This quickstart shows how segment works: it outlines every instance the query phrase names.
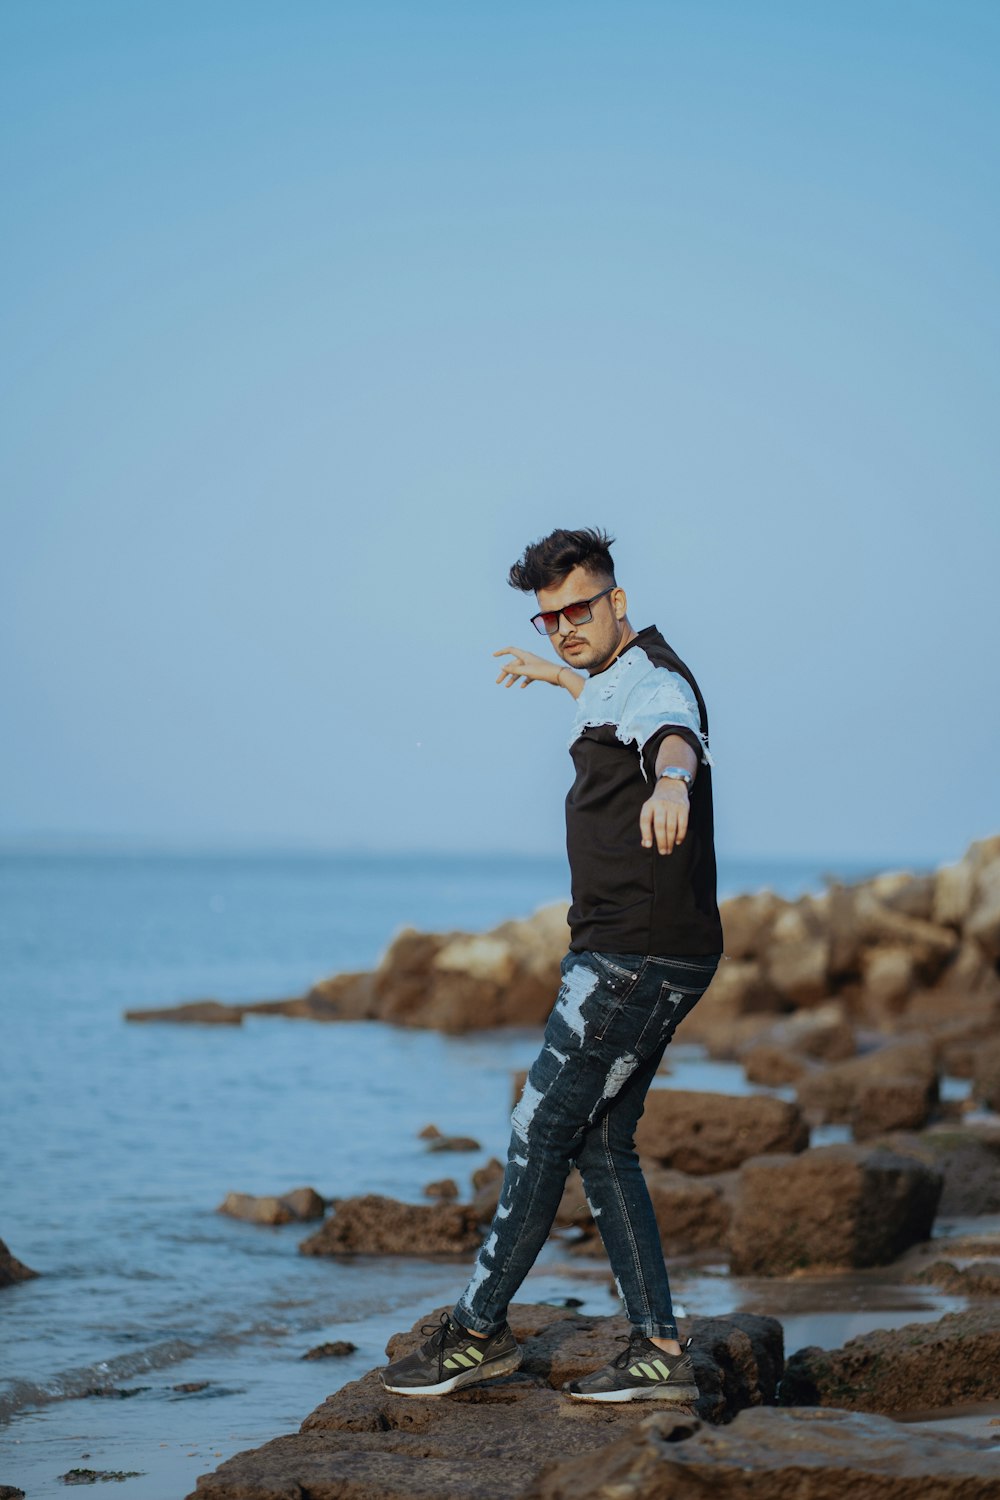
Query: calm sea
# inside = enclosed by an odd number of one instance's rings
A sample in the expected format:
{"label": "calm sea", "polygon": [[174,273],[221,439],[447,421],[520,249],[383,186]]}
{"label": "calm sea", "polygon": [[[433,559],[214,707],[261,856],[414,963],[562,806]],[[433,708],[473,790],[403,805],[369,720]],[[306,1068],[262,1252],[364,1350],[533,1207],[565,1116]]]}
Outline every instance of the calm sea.
{"label": "calm sea", "polygon": [[[252,1228],[214,1212],[228,1190],[271,1194],[309,1183],[328,1196],[374,1191],[418,1201],[427,1180],[453,1174],[465,1190],[471,1169],[506,1147],[511,1072],[533,1058],[538,1034],[524,1030],[455,1039],[362,1023],[338,1025],[261,1018],[219,1028],[125,1024],[122,1011],[204,997],[232,1000],[296,995],[322,975],[372,966],[399,927],[480,930],[564,896],[568,881],[562,859],[247,854],[214,855],[10,852],[0,856],[0,1077],[6,1117],[0,1145],[0,1237],[40,1278],[0,1292],[0,1482],[19,1483],[34,1500],[63,1493],[58,1476],[74,1467],[141,1472],[115,1489],[126,1500],[175,1500],[226,1455],[290,1430],[332,1389],[381,1361],[386,1335],[460,1292],[466,1267],[411,1261],[325,1261],[296,1254],[306,1227]],[[818,886],[825,866],[760,864],[724,868],[725,893],[769,885],[790,896]],[[603,1275],[589,1285],[568,1277],[551,1254],[531,1282],[533,1298],[578,1296],[599,1312],[613,1309]],[[743,1090],[742,1074],[678,1050],[677,1083]],[[479,1139],[483,1150],[464,1157],[429,1157],[416,1133],[428,1122]],[[306,1349],[334,1337],[353,1340],[359,1352],[343,1361],[302,1362]],[[131,1396],[87,1395],[113,1385]]]}

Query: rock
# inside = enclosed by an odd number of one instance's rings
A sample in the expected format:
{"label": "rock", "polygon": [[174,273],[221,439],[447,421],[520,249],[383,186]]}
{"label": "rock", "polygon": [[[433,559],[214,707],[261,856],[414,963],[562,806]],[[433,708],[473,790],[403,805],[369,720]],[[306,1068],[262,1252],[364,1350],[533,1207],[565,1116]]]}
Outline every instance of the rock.
{"label": "rock", "polygon": [[1000,1297],[1000,1262],[982,1262],[964,1267],[958,1267],[950,1261],[939,1260],[923,1268],[913,1279],[919,1282],[934,1285],[943,1291],[970,1299]]}
{"label": "rock", "polygon": [[231,1192],[218,1207],[217,1212],[252,1223],[271,1225],[279,1225],[292,1222],[322,1219],[326,1211],[326,1200],[310,1187],[302,1187],[280,1196],[257,1196]]}
{"label": "rock", "polygon": [[883,1150],[839,1145],[811,1149],[798,1157],[764,1156],[743,1165],[739,1178],[739,1193],[729,1234],[730,1268],[736,1274],[780,1275],[812,1267],[859,1267],[888,1264],[913,1244],[929,1237],[942,1187],[942,1175],[920,1161]]}
{"label": "rock", "polygon": [[760,1042],[749,1048],[742,1058],[747,1081],[765,1087],[779,1087],[795,1083],[811,1070],[807,1061],[800,1056],[772,1043]]}
{"label": "rock", "polygon": [[22,1281],[35,1278],[40,1274],[33,1270],[16,1258],[9,1250],[4,1241],[0,1239],[0,1288],[6,1287]]}
{"label": "rock", "polygon": [[769,1152],[796,1152],[808,1146],[808,1129],[796,1105],[766,1096],[735,1097],[707,1092],[654,1088],[649,1091],[635,1136],[639,1154],[686,1173],[711,1174],[734,1168],[750,1157]]}
{"label": "rock", "polygon": [[25,1492],[16,1486],[0,1483],[0,1500],[25,1500]]}
{"label": "rock", "polygon": [[301,1359],[307,1361],[313,1361],[321,1359],[346,1357],[356,1352],[357,1347],[353,1342],[345,1340],[338,1340],[315,1346],[302,1355]]}
{"label": "rock", "polygon": [[793,1005],[809,1005],[817,1002],[829,994],[830,988],[828,980],[829,944],[825,938],[805,936],[794,940],[774,943],[767,952],[764,967],[765,976],[778,994]]}
{"label": "rock", "polygon": [[466,1254],[479,1248],[481,1237],[475,1213],[471,1207],[457,1204],[411,1205],[378,1194],[341,1199],[331,1216],[318,1231],[301,1242],[299,1252],[308,1255],[366,1254],[403,1255]]}
{"label": "rock", "polygon": [[781,1387],[781,1403],[796,1406],[818,1405],[884,1413],[916,1412],[1000,1399],[1000,1305],[983,1304],[929,1323],[913,1323],[891,1330],[878,1330],[850,1340],[840,1349],[827,1351],[811,1347],[799,1351],[788,1361]]}
{"label": "rock", "polygon": [[879,1140],[878,1144],[897,1153],[921,1160],[943,1175],[943,1187],[938,1209],[939,1216],[950,1218],[1000,1213],[1000,1127],[965,1126],[937,1127],[917,1133],[895,1133]]}
{"label": "rock", "polygon": [[527,920],[506,923],[486,934],[426,934],[407,929],[392,942],[371,980],[373,1013],[397,1024],[435,1028],[450,1033],[503,1025],[539,1025],[545,1021],[560,987],[559,964],[569,944],[564,904],[543,909]]}
{"label": "rock", "polygon": [[183,1023],[238,1025],[242,1023],[243,1007],[239,1005],[231,1005],[213,1000],[202,1000],[183,1003],[170,1007],[153,1009],[127,1010],[124,1014],[125,1021],[144,1022],[157,1022],[161,1021]]}
{"label": "rock", "polygon": [[828,1062],[840,1061],[854,1056],[857,1051],[857,1042],[853,1028],[847,1020],[843,1000],[835,999],[805,1010],[800,1010],[782,1018],[770,1026],[760,1039],[761,1044],[774,1046],[805,1058]]}
{"label": "rock", "polygon": [[977,873],[971,904],[964,926],[965,934],[977,942],[989,959],[993,961],[1000,959],[1000,850],[990,861],[982,864]]}
{"label": "rock", "polygon": [[434,1123],[429,1123],[418,1132],[418,1139],[422,1139],[430,1141],[441,1138],[443,1133]]}
{"label": "rock", "polygon": [[483,1166],[474,1170],[471,1176],[472,1189],[477,1192],[489,1184],[501,1182],[505,1171],[504,1165],[495,1157],[489,1159]]}
{"label": "rock", "polygon": [[727,899],[719,904],[723,925],[726,957],[736,961],[756,958],[767,948],[775,921],[788,904],[771,890]]}
{"label": "rock", "polygon": [[[459,1391],[447,1400],[417,1400],[386,1393],[374,1371],[333,1394],[304,1421],[301,1430],[234,1457],[197,1481],[196,1500],[288,1500],[302,1495],[351,1497],[355,1500],[510,1500],[525,1493],[541,1468],[555,1456],[593,1453],[637,1423],[635,1406],[572,1402],[555,1387],[605,1363],[629,1328],[623,1318],[586,1318],[560,1309],[514,1304],[508,1317],[525,1354],[520,1371],[499,1381]],[[694,1365],[702,1391],[698,1409],[728,1421],[742,1405],[774,1400],[782,1359],[781,1328],[774,1319],[742,1316],[696,1320],[692,1327]],[[410,1334],[396,1336],[389,1342],[389,1357],[398,1357],[418,1345],[438,1320],[434,1313]],[[696,1430],[697,1417],[682,1416],[688,1432]]]}
{"label": "rock", "polygon": [[887,1418],[854,1412],[787,1410],[759,1407],[743,1411],[732,1425],[720,1428],[697,1425],[674,1411],[656,1411],[595,1453],[560,1460],[546,1468],[519,1500],[706,1500],[842,1500],[845,1494],[877,1500],[998,1500],[1000,1489],[993,1444],[977,1438],[905,1428]]}
{"label": "rock", "polygon": [[325,978],[311,987],[304,996],[285,1001],[256,1003],[245,1007],[246,1011],[265,1014],[280,1014],[288,1017],[324,1021],[347,1021],[373,1018],[376,1013],[372,974],[368,972],[349,972]]}
{"label": "rock", "polygon": [[995,1111],[1000,1111],[1000,1038],[995,1038],[982,1044],[977,1051],[973,1071],[973,1094],[978,1101]]}
{"label": "rock", "polygon": [[802,1079],[797,1090],[798,1103],[818,1122],[844,1122],[852,1124],[858,1135],[898,1128],[915,1128],[926,1122],[938,1094],[937,1066],[933,1046],[923,1038],[892,1043],[874,1052],[833,1065]]}
{"label": "rock", "polygon": [[915,986],[917,979],[917,964],[912,950],[900,944],[873,947],[866,950],[861,958],[862,980],[861,1005],[862,1013],[876,1023],[885,1016],[898,1015]]}
{"label": "rock", "polygon": [[446,1178],[433,1181],[425,1185],[423,1190],[424,1196],[429,1198],[449,1201],[456,1200],[460,1195],[459,1185],[452,1178]]}
{"label": "rock", "polygon": [[434,1153],[445,1152],[466,1152],[477,1151],[481,1149],[479,1142],[470,1137],[439,1135],[429,1140],[426,1148],[428,1152]]}

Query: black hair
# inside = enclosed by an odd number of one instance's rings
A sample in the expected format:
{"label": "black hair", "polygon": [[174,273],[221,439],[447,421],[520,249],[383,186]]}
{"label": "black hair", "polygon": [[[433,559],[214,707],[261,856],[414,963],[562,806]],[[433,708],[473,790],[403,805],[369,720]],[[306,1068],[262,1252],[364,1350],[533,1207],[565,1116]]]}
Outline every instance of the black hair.
{"label": "black hair", "polygon": [[526,547],[521,559],[510,568],[508,580],[511,586],[526,593],[555,586],[575,567],[583,567],[602,581],[615,582],[614,565],[610,549],[616,540],[604,531],[593,528],[575,530],[558,529]]}

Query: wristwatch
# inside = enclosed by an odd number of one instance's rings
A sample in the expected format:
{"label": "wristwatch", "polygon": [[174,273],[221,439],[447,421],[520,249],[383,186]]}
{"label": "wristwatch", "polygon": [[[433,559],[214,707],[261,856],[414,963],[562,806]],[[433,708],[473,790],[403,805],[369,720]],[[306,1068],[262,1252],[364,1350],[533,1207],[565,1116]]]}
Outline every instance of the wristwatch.
{"label": "wristwatch", "polygon": [[682,767],[669,765],[662,768],[657,774],[657,780],[664,779],[678,780],[686,783],[689,794],[693,786],[693,775]]}

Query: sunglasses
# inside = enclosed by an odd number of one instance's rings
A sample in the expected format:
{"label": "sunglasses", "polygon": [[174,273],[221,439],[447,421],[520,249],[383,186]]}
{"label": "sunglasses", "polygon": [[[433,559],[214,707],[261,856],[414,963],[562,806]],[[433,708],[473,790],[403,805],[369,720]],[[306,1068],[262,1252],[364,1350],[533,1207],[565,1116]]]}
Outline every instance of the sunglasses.
{"label": "sunglasses", "polygon": [[593,619],[592,604],[612,592],[619,586],[615,583],[587,600],[573,602],[556,611],[543,611],[531,617],[531,622],[539,633],[551,636],[555,634],[559,627],[559,619],[562,615],[569,625],[573,627],[587,623]]}

